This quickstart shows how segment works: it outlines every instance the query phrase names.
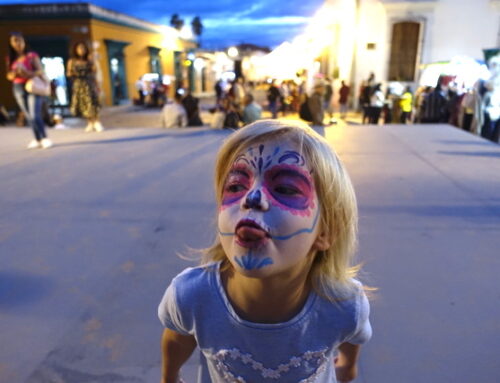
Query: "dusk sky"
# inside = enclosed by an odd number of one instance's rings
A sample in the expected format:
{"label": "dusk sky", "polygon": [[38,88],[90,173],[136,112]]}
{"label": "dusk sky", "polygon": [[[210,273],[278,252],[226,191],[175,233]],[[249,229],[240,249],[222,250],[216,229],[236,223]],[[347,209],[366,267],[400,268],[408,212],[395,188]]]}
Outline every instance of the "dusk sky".
{"label": "dusk sky", "polygon": [[[273,48],[286,40],[291,40],[303,31],[309,20],[325,1],[323,0],[279,0],[263,1],[239,0],[179,0],[175,1],[155,0],[125,1],[121,0],[97,0],[90,3],[158,24],[169,24],[171,15],[177,13],[188,25],[195,16],[199,16],[204,26],[203,34],[201,39],[202,47],[210,49],[221,48],[240,43],[251,43]],[[0,0],[0,4],[43,3],[51,3],[50,1],[10,1]],[[52,3],[70,3],[73,1],[53,1]]]}

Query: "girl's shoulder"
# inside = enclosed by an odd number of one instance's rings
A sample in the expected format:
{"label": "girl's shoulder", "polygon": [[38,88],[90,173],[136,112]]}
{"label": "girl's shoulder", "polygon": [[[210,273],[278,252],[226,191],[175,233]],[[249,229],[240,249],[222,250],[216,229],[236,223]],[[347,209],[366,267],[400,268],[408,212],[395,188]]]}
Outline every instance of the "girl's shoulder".
{"label": "girl's shoulder", "polygon": [[180,294],[187,295],[196,294],[200,289],[207,288],[211,282],[212,276],[214,273],[218,271],[218,263],[214,262],[209,264],[195,267],[189,267],[184,270],[175,277],[174,278],[171,283]]}

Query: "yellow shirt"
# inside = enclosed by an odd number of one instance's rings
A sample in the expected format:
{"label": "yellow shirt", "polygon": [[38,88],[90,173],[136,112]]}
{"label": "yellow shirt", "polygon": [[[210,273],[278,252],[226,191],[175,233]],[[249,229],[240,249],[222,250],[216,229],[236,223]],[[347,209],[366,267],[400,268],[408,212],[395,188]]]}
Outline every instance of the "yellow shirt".
{"label": "yellow shirt", "polygon": [[409,92],[405,92],[402,96],[400,100],[400,106],[403,112],[411,112],[412,110],[412,94]]}

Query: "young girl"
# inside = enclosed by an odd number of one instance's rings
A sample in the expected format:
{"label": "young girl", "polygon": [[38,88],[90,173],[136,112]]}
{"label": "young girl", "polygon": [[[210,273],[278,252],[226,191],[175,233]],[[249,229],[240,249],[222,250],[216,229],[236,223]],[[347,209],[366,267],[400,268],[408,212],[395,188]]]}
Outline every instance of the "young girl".
{"label": "young girl", "polygon": [[99,121],[99,117],[100,105],[98,95],[97,85],[95,77],[96,67],[91,57],[90,51],[87,45],[82,42],[78,42],[73,46],[72,53],[72,58],[68,61],[67,68],[67,76],[73,79],[72,88],[71,111],[73,115],[81,116],[87,119],[88,123],[85,131],[90,132],[94,130],[98,132],[104,131],[102,125]]}
{"label": "young girl", "polygon": [[160,319],[165,328],[162,339],[163,364],[162,383],[180,382],[179,369],[198,345],[202,355],[199,383],[256,382],[330,383],[350,381],[356,377],[360,345],[370,339],[369,305],[360,283],[353,279],[358,269],[350,265],[356,244],[357,210],[355,195],[348,175],[340,161],[324,139],[307,126],[272,120],[260,120],[232,134],[219,151],[216,164],[215,187],[218,210],[218,236],[213,246],[206,250],[202,266],[187,269],[176,277],[167,289],[158,309]]}

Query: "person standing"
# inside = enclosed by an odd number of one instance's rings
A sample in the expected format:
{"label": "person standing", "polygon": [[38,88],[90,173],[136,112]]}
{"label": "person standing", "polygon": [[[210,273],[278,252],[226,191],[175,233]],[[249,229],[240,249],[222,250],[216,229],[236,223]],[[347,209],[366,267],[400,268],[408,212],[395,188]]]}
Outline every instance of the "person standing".
{"label": "person standing", "polygon": [[411,87],[407,86],[404,93],[402,95],[399,103],[401,110],[400,123],[405,124],[411,120],[411,116],[413,101],[413,96],[411,92]]}
{"label": "person standing", "polygon": [[324,104],[324,112],[328,114],[329,121],[333,119],[333,107],[332,103],[333,93],[333,87],[330,78],[327,77],[325,80]]}
{"label": "person standing", "polygon": [[218,79],[214,87],[214,88],[216,95],[216,103],[219,105],[223,97],[223,84],[221,79]]}
{"label": "person standing", "polygon": [[277,118],[278,110],[278,105],[281,95],[281,94],[278,88],[275,84],[275,80],[272,80],[267,92],[267,98],[269,107],[269,111],[271,112],[273,120]]}
{"label": "person standing", "polygon": [[381,89],[381,85],[379,82],[374,88],[373,92],[370,98],[370,116],[369,123],[377,125],[385,102],[385,97]]}
{"label": "person standing", "polygon": [[51,140],[47,138],[45,127],[42,116],[42,109],[43,97],[26,91],[25,87],[28,80],[37,76],[43,76],[43,71],[40,59],[37,53],[28,50],[23,35],[19,33],[11,33],[9,37],[9,54],[7,58],[7,79],[13,83],[13,94],[21,112],[25,115],[32,127],[35,138],[27,146],[29,149],[40,148],[46,149],[52,146]]}
{"label": "person standing", "polygon": [[345,84],[344,80],[342,80],[341,83],[341,87],[339,91],[339,95],[340,113],[342,119],[345,119],[348,109],[348,100],[350,92],[350,87]]}
{"label": "person standing", "polygon": [[445,95],[445,92],[442,88],[441,78],[440,78],[435,88],[430,92],[426,95],[422,102],[421,109],[421,123],[448,123],[448,101]]}
{"label": "person standing", "polygon": [[80,116],[87,119],[88,123],[85,132],[95,131],[100,132],[104,130],[102,125],[99,121],[99,116],[100,106],[95,75],[96,71],[96,67],[91,57],[91,53],[86,43],[82,42],[78,42],[73,46],[72,53],[72,58],[68,61],[67,68],[67,77],[72,79],[71,113],[76,116]]}
{"label": "person standing", "polygon": [[324,114],[324,105],[323,100],[324,102],[325,87],[323,83],[318,83],[313,87],[313,92],[309,98],[307,102],[312,119],[312,124],[318,126],[323,126]]}

